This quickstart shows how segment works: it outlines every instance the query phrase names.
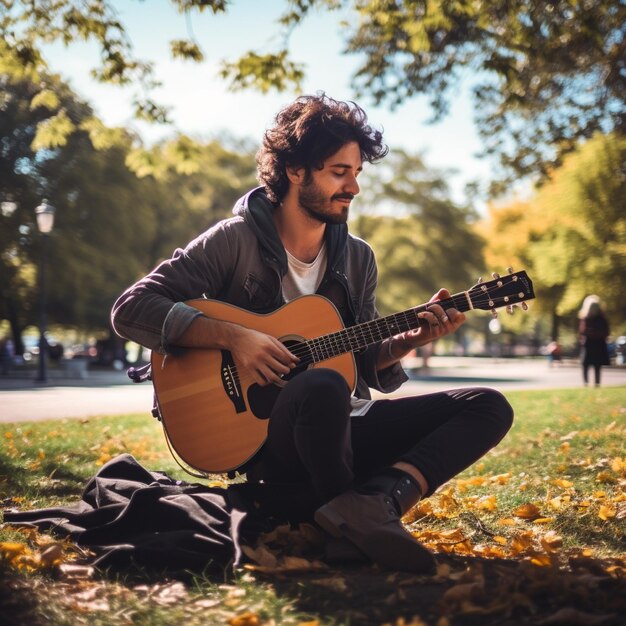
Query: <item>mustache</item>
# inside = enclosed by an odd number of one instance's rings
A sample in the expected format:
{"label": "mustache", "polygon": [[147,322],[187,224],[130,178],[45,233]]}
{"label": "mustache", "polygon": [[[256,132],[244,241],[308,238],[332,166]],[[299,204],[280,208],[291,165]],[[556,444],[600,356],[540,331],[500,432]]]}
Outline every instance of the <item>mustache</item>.
{"label": "mustache", "polygon": [[355,196],[354,194],[347,193],[344,193],[340,194],[336,194],[331,197],[332,200],[353,200]]}

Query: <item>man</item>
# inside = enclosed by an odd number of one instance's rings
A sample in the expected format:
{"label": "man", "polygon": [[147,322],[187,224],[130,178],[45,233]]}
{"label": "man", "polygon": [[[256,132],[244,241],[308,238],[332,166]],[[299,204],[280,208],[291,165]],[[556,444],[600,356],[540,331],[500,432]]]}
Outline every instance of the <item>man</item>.
{"label": "man", "polygon": [[512,408],[500,393],[491,389],[475,388],[390,400],[371,401],[369,387],[390,393],[407,379],[398,361],[410,351],[457,330],[466,317],[455,309],[445,310],[436,302],[451,295],[444,288],[434,295],[427,310],[419,314],[426,324],[376,343],[356,355],[358,377],[354,396],[339,373],[320,366],[283,379],[300,361],[278,338],[239,325],[209,318],[184,301],[204,296],[264,314],[299,296],[314,293],[326,296],[338,309],[346,327],[379,317],[374,303],[377,273],[373,252],[365,242],[349,234],[346,226],[350,203],[359,192],[358,177],[365,161],[371,164],[387,155],[381,133],[371,127],[361,107],[319,95],[301,97],[278,113],[274,126],[267,131],[257,157],[259,187],[250,192],[235,205],[235,216],[213,226],[125,292],[114,305],[112,320],[118,334],[164,354],[189,347],[229,350],[239,370],[247,370],[258,385],[285,384],[271,412],[266,443],[246,469],[249,478],[278,483],[293,482],[312,489],[315,500],[314,520],[332,536],[385,568],[427,572],[433,565],[432,555],[403,528],[399,518],[422,498],[481,457],[502,439],[512,424]]}

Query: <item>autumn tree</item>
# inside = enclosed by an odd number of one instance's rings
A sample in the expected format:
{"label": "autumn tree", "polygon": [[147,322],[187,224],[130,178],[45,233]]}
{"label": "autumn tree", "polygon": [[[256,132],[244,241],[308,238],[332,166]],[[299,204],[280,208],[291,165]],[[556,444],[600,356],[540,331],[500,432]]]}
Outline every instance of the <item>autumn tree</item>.
{"label": "autumn tree", "polygon": [[585,295],[596,293],[601,296],[615,329],[626,319],[626,301],[622,282],[626,271],[626,179],[624,171],[626,160],[626,140],[620,135],[607,136],[598,134],[565,158],[563,165],[551,173],[548,182],[537,190],[534,196],[525,202],[517,202],[491,210],[489,218],[479,231],[487,240],[487,258],[503,258],[505,247],[509,245],[512,257],[528,268],[536,282],[537,307],[551,316],[551,337],[558,338],[562,319],[573,321]]}
{"label": "autumn tree", "polygon": [[[428,97],[435,120],[444,116],[461,83],[469,82],[474,96],[476,123],[484,141],[484,154],[498,156],[508,183],[520,176],[546,176],[579,141],[598,131],[624,133],[626,80],[624,25],[626,21],[626,4],[607,0],[505,0],[482,2],[475,0],[286,0],[276,28],[282,36],[276,50],[267,53],[267,32],[240,59],[222,59],[221,74],[233,89],[299,90],[305,67],[289,56],[289,34],[314,10],[335,11],[342,19],[346,54],[354,54],[359,63],[352,80],[357,95],[394,106],[416,96]],[[78,40],[95,40],[101,49],[101,64],[93,70],[95,79],[121,85],[137,85],[135,112],[141,118],[167,122],[168,110],[150,97],[151,90],[159,81],[151,60],[136,59],[131,41],[112,0],[85,3],[67,0],[32,3],[21,0],[7,0],[0,24],[0,71],[34,76],[46,68],[42,43],[62,40],[67,46]],[[229,9],[226,0],[171,0],[171,5],[193,19],[195,13],[224,13]],[[202,44],[190,33],[189,37],[169,42],[173,58],[203,62]],[[53,123],[58,135],[73,131],[60,112]]]}

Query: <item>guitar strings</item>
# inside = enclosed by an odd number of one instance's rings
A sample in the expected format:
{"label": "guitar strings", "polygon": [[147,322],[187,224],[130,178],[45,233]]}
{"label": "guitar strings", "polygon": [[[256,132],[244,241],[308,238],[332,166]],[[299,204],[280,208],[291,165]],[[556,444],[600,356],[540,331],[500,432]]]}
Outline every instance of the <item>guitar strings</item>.
{"label": "guitar strings", "polygon": [[[399,333],[426,325],[431,322],[418,317],[419,313],[426,311],[431,303],[427,303],[401,312],[337,331],[322,337],[306,339],[289,347],[290,352],[300,359],[300,367],[323,361],[367,346]],[[487,282],[485,291],[480,287],[480,292],[471,298],[472,308],[480,308],[486,305],[495,309],[508,303],[507,297],[490,295]],[[437,302],[444,309],[454,307],[462,311],[470,310],[465,292]],[[246,374],[241,374],[234,364],[232,373],[237,384],[255,379],[249,371],[245,370]],[[518,295],[523,298],[523,292]]]}

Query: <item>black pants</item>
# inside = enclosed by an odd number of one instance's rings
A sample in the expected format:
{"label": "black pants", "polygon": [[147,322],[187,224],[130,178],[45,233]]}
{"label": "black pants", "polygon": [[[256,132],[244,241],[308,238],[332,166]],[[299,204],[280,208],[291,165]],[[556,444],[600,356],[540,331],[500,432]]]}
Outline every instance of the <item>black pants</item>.
{"label": "black pants", "polygon": [[271,416],[267,441],[261,453],[261,460],[257,476],[269,482],[300,483],[311,485],[322,503],[397,461],[406,461],[419,469],[428,481],[429,495],[444,483],[479,459],[505,436],[511,426],[513,418],[512,408],[502,394],[490,388],[468,388],[375,402],[364,416],[350,417],[349,390],[342,376],[330,369],[313,369],[302,373],[290,381],[280,395]]}
{"label": "black pants", "polygon": [[583,363],[582,370],[583,368],[583,379],[585,384],[587,384],[589,379],[588,372],[590,367],[593,367],[594,371],[595,380],[595,384],[599,387],[601,380],[601,365],[597,363],[594,364],[590,363]]}

